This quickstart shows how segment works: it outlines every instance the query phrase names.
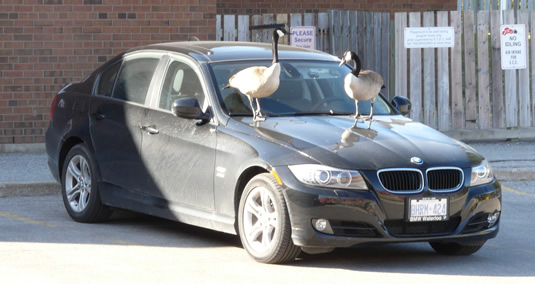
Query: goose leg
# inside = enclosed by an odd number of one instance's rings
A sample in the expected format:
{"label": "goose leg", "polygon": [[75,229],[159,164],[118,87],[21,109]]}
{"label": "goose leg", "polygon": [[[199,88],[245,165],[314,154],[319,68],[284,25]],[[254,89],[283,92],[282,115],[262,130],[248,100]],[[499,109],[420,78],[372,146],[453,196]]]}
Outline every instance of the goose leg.
{"label": "goose leg", "polygon": [[375,98],[372,98],[371,101],[370,114],[367,116],[363,116],[361,117],[365,120],[372,120],[373,118],[373,111]]}
{"label": "goose leg", "polygon": [[375,97],[371,99],[371,105],[370,114],[368,118],[370,120],[368,128],[369,130],[371,127],[371,125],[373,121],[373,112]]}
{"label": "goose leg", "polygon": [[372,98],[371,103],[370,113],[369,118],[371,121],[373,118],[373,114],[374,104],[375,98],[376,97]]}
{"label": "goose leg", "polygon": [[356,129],[358,120],[360,117],[358,105],[358,100],[355,100],[356,110],[355,117],[355,121],[353,127],[354,129],[355,127]]}
{"label": "goose leg", "polygon": [[257,106],[257,112],[255,121],[265,121],[266,118],[262,115],[261,110],[260,103],[259,105],[259,100],[258,98],[254,99],[256,100]]}
{"label": "goose leg", "polygon": [[253,116],[253,121],[256,121],[256,112],[254,108],[253,99],[252,97],[248,96],[247,96],[249,100],[251,108],[251,109]]}
{"label": "goose leg", "polygon": [[371,127],[371,125],[373,121],[373,119],[370,119],[369,122],[368,129],[372,128]]}

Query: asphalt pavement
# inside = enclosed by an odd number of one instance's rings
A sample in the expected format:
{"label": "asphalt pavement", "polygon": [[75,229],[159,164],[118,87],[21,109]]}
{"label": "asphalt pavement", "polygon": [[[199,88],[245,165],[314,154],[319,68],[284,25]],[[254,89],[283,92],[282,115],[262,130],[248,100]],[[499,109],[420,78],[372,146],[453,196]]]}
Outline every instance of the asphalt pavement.
{"label": "asphalt pavement", "polygon": [[[41,151],[25,151],[21,152],[0,152],[0,197],[13,196],[31,196],[55,194],[60,193],[60,187],[50,173],[47,163],[47,155]],[[505,141],[479,142],[467,143],[488,159],[498,180],[503,181],[514,181],[535,180],[535,141],[531,140],[525,141]]]}

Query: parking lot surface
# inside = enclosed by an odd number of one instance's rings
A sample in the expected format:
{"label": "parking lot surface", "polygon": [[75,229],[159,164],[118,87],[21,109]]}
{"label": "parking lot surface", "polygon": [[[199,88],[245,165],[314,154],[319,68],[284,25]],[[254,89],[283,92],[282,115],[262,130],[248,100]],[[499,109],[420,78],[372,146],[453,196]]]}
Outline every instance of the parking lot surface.
{"label": "parking lot surface", "polygon": [[238,237],[165,220],[123,211],[116,212],[110,221],[102,224],[81,224],[72,221],[65,212],[60,195],[0,198],[0,281],[4,283],[35,281],[42,283],[102,282],[157,283],[175,282],[186,283],[213,282],[222,283],[317,283],[322,282],[355,283],[356,279],[361,283],[420,283],[424,281],[433,283],[535,283],[535,246],[532,240],[535,232],[532,208],[535,201],[535,181],[503,182],[503,211],[500,232],[497,238],[491,240],[476,254],[466,257],[454,257],[438,255],[425,243],[399,244],[336,250],[330,254],[306,255],[294,263],[287,265],[267,265],[254,262],[241,247]]}

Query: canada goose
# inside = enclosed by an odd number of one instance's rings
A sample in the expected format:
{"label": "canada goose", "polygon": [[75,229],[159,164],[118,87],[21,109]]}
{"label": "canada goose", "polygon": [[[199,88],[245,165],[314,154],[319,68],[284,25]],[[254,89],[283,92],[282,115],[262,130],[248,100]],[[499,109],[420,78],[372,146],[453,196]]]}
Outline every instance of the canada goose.
{"label": "canada goose", "polygon": [[[259,98],[264,98],[270,96],[278,89],[280,82],[280,75],[281,69],[278,57],[278,38],[287,34],[286,30],[282,28],[278,28],[274,30],[272,40],[272,49],[273,59],[271,67],[259,66],[253,66],[240,71],[231,77],[230,77],[228,85],[223,88],[236,88],[242,93],[248,96],[253,114],[253,121],[264,121],[265,117],[261,113],[260,109]],[[256,99],[257,109],[255,110],[253,103],[253,99]]]}
{"label": "canada goose", "polygon": [[[371,70],[361,70],[361,63],[359,58],[355,52],[350,51],[346,51],[343,56],[341,61],[340,66],[349,61],[354,61],[355,63],[351,73],[347,74],[344,80],[344,87],[347,95],[351,98],[355,100],[356,107],[355,122],[354,126],[356,126],[358,119],[362,118],[373,120],[373,109],[375,98],[383,87],[384,89],[384,81],[381,75]],[[358,102],[361,101],[371,100],[371,104],[370,115],[366,117],[361,116],[359,112]]]}

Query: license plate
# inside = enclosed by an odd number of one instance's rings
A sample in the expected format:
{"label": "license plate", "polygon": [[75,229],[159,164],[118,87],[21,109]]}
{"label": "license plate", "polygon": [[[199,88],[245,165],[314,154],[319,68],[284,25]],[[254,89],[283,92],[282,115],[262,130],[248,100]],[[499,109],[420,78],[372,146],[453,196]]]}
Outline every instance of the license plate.
{"label": "license plate", "polygon": [[422,222],[439,221],[443,221],[448,220],[448,198],[436,198],[417,198],[409,199],[408,216],[409,222]]}

